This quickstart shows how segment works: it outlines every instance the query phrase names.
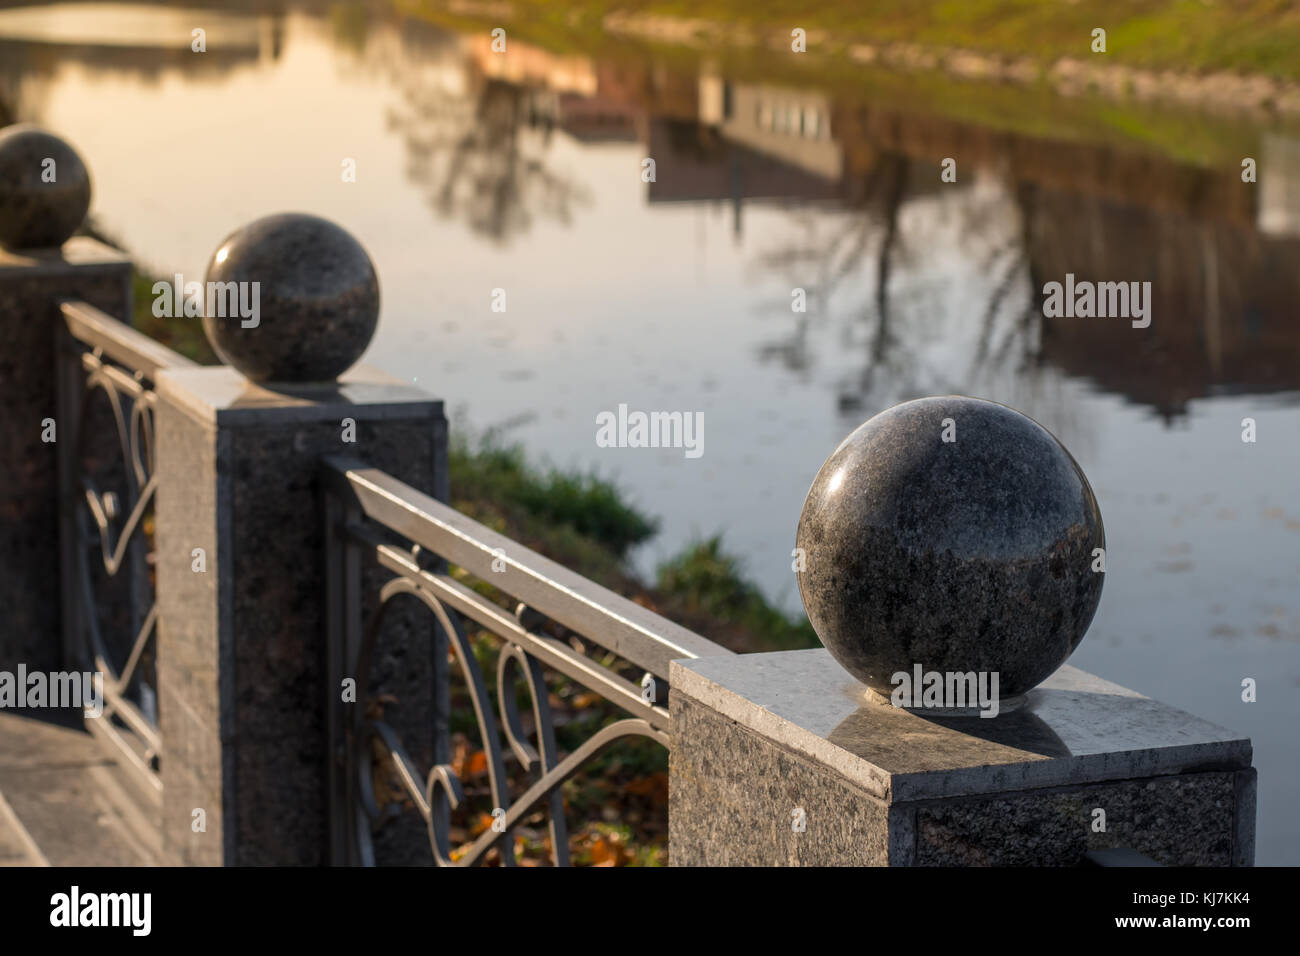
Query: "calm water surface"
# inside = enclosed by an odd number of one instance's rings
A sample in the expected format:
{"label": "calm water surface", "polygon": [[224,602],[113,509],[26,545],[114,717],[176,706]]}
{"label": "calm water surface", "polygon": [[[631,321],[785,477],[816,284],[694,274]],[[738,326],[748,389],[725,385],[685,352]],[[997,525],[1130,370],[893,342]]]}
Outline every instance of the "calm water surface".
{"label": "calm water surface", "polygon": [[[959,118],[920,114],[871,95],[689,63],[609,53],[555,55],[513,39],[510,59],[492,56],[485,39],[356,14],[356,5],[272,17],[141,6],[61,5],[0,10],[0,103],[69,137],[92,165],[95,221],[153,271],[199,279],[220,239],[270,211],[308,210],[340,222],[362,241],[380,269],[385,311],[368,359],[437,393],[476,431],[500,426],[539,459],[602,471],[663,522],[661,535],[636,558],[646,572],[698,536],[720,532],[772,600],[798,611],[790,554],[802,499],[819,465],[849,430],[887,405],[926,394],[961,392],[1009,403],[1043,423],[1067,445],[1091,478],[1106,521],[1108,578],[1098,616],[1072,663],[1252,736],[1259,770],[1259,863],[1300,863],[1300,777],[1295,739],[1300,712],[1300,142],[1294,131],[1237,124],[1203,138],[1223,147],[1151,148],[1101,135],[991,131]],[[1037,290],[1070,272],[1083,279],[1152,281],[1153,325],[1141,331],[1122,319],[1043,319]],[[633,409],[705,412],[704,454],[596,447],[595,416],[622,403]],[[1236,169],[1243,154],[1259,158],[1260,183],[1243,187]],[[939,184],[938,162],[959,157],[959,183]],[[194,25],[208,29],[209,54],[187,51]],[[1240,702],[1242,678],[1258,681],[1258,703]],[[792,313],[792,289],[807,291],[808,312]],[[1258,442],[1241,442],[1244,417],[1256,419]],[[656,159],[656,182],[642,182],[642,158]],[[491,311],[492,289],[505,289],[507,311]],[[342,182],[343,160],[356,160],[357,182]],[[1199,119],[1158,117],[1200,130]]]}

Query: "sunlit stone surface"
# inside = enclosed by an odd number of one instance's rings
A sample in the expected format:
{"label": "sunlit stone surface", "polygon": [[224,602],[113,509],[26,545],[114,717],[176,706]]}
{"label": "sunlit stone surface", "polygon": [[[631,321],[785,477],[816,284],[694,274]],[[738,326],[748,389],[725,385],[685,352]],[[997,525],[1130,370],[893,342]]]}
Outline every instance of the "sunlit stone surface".
{"label": "sunlit stone surface", "polygon": [[839,663],[867,686],[888,698],[895,686],[890,677],[898,671],[997,672],[1001,699],[1023,694],[1054,672],[1078,646],[1097,608],[1105,574],[1094,571],[1094,549],[1104,548],[1104,530],[1093,492],[1077,463],[1049,432],[1021,413],[1002,405],[967,397],[949,396],[915,400],[886,410],[855,430],[827,460],[813,482],[799,521],[796,545],[806,553],[806,569],[798,575],[803,604],[821,641]]}
{"label": "sunlit stone surface", "polygon": [[[203,325],[208,338],[222,359],[256,383],[299,383],[332,381],[354,364],[369,344],[378,322],[379,288],[375,269],[364,248],[347,232],[330,221],[304,214],[280,214],[257,220],[223,240],[208,265]],[[211,307],[230,302],[227,291],[216,289],[214,283],[233,283],[243,309]]]}
{"label": "sunlit stone surface", "polygon": [[73,148],[60,138],[29,124],[21,124],[0,129],[0,244],[11,250],[57,247],[71,237],[84,220],[90,205],[91,187],[88,170]]}

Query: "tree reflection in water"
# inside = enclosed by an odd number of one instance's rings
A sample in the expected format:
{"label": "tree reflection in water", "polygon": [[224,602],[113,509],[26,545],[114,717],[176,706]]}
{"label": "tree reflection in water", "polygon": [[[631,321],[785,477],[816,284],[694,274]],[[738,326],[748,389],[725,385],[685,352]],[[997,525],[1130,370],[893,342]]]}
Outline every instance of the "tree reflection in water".
{"label": "tree reflection in water", "polygon": [[[835,322],[845,351],[860,355],[860,368],[839,382],[838,406],[844,414],[878,409],[913,396],[951,392],[975,392],[1010,377],[1028,385],[1040,366],[1042,324],[1036,291],[1039,283],[1029,252],[1034,198],[1033,186],[941,187],[964,191],[953,196],[922,184],[939,181],[931,165],[919,166],[898,152],[879,152],[866,175],[858,200],[843,214],[823,215],[804,209],[792,214],[793,240],[756,256],[755,269],[779,274],[808,293],[809,312],[794,314],[789,334],[763,347],[761,356],[809,378],[814,360],[808,337],[814,327]],[[967,302],[957,314],[945,309],[942,298],[944,279],[926,275],[933,244],[926,235],[942,229],[948,214],[957,216],[956,241],[964,253],[977,257],[987,298],[977,307]],[[923,208],[904,228],[904,209],[924,198],[941,204]],[[943,345],[960,344],[955,353]]]}
{"label": "tree reflection in water", "polygon": [[466,61],[468,94],[463,96],[438,83],[417,87],[402,81],[405,110],[390,110],[388,125],[402,136],[407,154],[406,176],[424,192],[429,206],[440,216],[462,219],[476,232],[500,243],[526,232],[537,218],[571,224],[575,207],[589,203],[589,193],[581,183],[550,168],[547,163],[556,122],[556,97],[552,93],[483,76],[473,71],[472,61]]}

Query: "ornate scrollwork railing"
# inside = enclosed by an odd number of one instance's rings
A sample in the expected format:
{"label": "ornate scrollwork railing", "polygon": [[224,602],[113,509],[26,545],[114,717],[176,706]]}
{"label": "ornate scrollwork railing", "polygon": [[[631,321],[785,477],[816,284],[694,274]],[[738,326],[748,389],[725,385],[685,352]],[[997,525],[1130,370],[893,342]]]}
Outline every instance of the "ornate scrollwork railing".
{"label": "ornate scrollwork railing", "polygon": [[87,727],[133,776],[141,793],[155,801],[162,797],[157,765],[161,748],[151,661],[159,621],[149,563],[150,535],[148,522],[158,481],[154,473],[153,382],[159,369],[195,364],[97,309],[82,302],[65,302],[57,365],[58,405],[57,412],[65,658],[103,675],[103,714],[85,719]]}
{"label": "ornate scrollwork railing", "polygon": [[[328,610],[328,687],[337,688],[348,678],[356,680],[355,703],[340,702],[336,694],[329,704],[331,763],[331,858],[335,864],[375,865],[371,829],[382,813],[374,789],[374,755],[391,762],[402,790],[425,821],[435,862],[441,865],[476,866],[497,846],[504,866],[515,864],[513,829],[541,807],[547,812],[552,862],[567,866],[570,854],[560,787],[606,748],[626,737],[644,737],[668,747],[667,673],[669,661],[731,652],[584,578],[383,473],[352,460],[333,458],[324,461]],[[450,815],[464,800],[462,784],[450,762],[445,720],[436,720],[432,766],[422,774],[393,726],[367,712],[375,650],[387,609],[401,595],[414,597],[436,621],[434,658],[440,668],[450,650],[462,674],[484,749],[489,790],[499,817],[454,857],[449,844]],[[565,755],[558,750],[545,673],[549,669],[581,685],[626,712]],[[645,671],[640,686],[543,630],[542,622],[552,622]],[[467,621],[502,639],[496,667],[496,707],[466,632]],[[520,602],[513,614],[447,572],[448,561],[480,580],[502,581],[496,588]],[[363,622],[362,558],[368,555],[391,574]],[[505,766],[507,747],[531,778],[522,793],[511,794]],[[435,713],[446,706],[449,690],[444,669],[435,678]],[[521,688],[531,701],[533,733],[526,734],[518,708]]]}

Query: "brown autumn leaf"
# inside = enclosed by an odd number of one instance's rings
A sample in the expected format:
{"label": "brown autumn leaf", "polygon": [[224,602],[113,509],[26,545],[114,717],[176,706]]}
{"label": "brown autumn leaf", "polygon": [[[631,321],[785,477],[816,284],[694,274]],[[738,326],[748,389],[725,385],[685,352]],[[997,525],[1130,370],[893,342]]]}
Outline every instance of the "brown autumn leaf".
{"label": "brown autumn leaf", "polygon": [[451,736],[452,751],[450,766],[453,774],[459,779],[463,780],[466,760],[469,752],[468,744],[464,735],[458,733]]}
{"label": "brown autumn leaf", "polygon": [[593,841],[590,850],[592,866],[617,866],[621,856],[618,846],[603,836]]}
{"label": "brown autumn leaf", "polygon": [[639,593],[634,595],[630,598],[634,603],[657,613],[659,608],[654,601],[647,595]]}
{"label": "brown autumn leaf", "polygon": [[667,772],[658,772],[626,783],[625,789],[628,793],[641,796],[648,796],[656,803],[667,802],[668,795],[669,780]]}
{"label": "brown autumn leaf", "polygon": [[452,740],[453,752],[451,762],[451,769],[458,779],[465,781],[487,773],[487,758],[484,751],[472,748],[467,738],[462,734],[454,734]]}

